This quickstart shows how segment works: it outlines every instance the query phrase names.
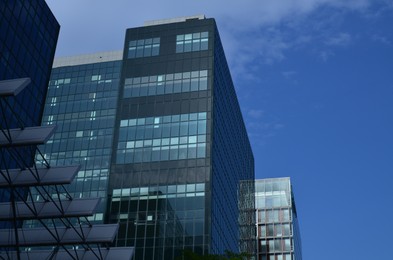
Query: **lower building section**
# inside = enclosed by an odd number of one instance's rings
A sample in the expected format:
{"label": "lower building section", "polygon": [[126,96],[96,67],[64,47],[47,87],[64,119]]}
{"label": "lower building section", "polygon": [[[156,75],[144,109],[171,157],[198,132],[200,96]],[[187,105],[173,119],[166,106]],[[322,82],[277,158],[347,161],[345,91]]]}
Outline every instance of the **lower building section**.
{"label": "lower building section", "polygon": [[205,199],[205,183],[191,183],[193,184],[170,185],[117,189],[114,188],[110,206],[110,223],[120,223],[120,227],[117,239],[116,246],[126,246],[135,245],[138,251],[137,254],[144,259],[174,259],[175,256],[180,254],[182,250],[188,249],[201,254],[207,246],[204,235]]}

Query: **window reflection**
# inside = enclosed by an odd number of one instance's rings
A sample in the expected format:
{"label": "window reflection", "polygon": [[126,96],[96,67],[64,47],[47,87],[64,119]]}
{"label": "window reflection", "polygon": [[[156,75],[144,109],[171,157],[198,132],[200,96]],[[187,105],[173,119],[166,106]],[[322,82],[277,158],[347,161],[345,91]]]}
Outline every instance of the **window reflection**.
{"label": "window reflection", "polygon": [[187,34],[177,35],[176,40],[176,53],[190,52],[193,51],[207,50],[208,48],[208,32],[197,32],[199,33]]}
{"label": "window reflection", "polygon": [[199,113],[176,115],[169,116],[121,120],[120,124],[118,148],[116,162],[120,164],[172,160],[176,160],[196,158],[201,158],[205,157],[206,151],[206,112]]}
{"label": "window reflection", "polygon": [[160,38],[151,38],[147,39],[133,40],[129,42],[128,54],[128,58],[135,58],[146,57],[155,56],[159,55],[160,42]]}
{"label": "window reflection", "polygon": [[126,78],[125,83],[123,96],[124,98],[133,97],[146,96],[167,94],[176,93],[181,93],[185,92],[206,90],[208,82],[207,74],[207,70],[200,71],[195,71],[172,74],[155,75],[148,77],[144,77]]}

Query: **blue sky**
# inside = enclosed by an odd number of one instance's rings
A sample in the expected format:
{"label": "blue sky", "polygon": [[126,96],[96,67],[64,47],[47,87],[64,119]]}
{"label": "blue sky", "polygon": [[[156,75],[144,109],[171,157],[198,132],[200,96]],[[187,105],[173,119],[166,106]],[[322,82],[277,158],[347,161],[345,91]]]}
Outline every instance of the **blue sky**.
{"label": "blue sky", "polygon": [[62,26],[56,56],[66,56],[100,51],[117,50],[122,48],[126,28],[141,26],[145,20],[149,20],[199,14],[216,18],[255,156],[257,178],[290,176],[295,191],[302,237],[304,259],[313,260],[352,259],[392,259],[393,203],[393,0],[297,0],[193,1],[176,0],[158,1],[46,0]]}

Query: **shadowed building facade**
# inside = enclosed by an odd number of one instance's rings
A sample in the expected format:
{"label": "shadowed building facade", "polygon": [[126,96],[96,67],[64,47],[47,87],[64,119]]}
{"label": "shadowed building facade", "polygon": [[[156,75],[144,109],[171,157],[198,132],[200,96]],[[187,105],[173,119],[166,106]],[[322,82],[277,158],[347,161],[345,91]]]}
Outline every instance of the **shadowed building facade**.
{"label": "shadowed building facade", "polygon": [[[29,77],[32,81],[21,93],[14,98],[0,98],[0,105],[1,103],[0,129],[15,128],[23,126],[28,127],[37,126],[41,125],[41,119],[43,111],[46,93],[59,32],[60,26],[44,0],[27,1],[19,0],[2,0],[0,3],[0,81]],[[19,166],[6,148],[0,148],[0,170],[18,168]],[[34,151],[25,147],[20,147],[15,150],[22,154],[28,165],[32,164],[34,156]],[[6,189],[0,189],[0,201],[10,201],[10,192]],[[0,227],[5,226],[7,222],[0,222]]]}

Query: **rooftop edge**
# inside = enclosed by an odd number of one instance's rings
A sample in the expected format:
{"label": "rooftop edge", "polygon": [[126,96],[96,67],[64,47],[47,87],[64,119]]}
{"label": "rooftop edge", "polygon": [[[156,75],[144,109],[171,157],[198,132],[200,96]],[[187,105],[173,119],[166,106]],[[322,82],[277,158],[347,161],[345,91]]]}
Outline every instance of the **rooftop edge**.
{"label": "rooftop edge", "polygon": [[186,16],[173,18],[156,20],[145,21],[143,26],[152,26],[157,25],[174,23],[179,22],[184,22],[187,20],[192,19],[196,19],[201,20],[206,19],[205,15],[201,14],[202,15]]}

